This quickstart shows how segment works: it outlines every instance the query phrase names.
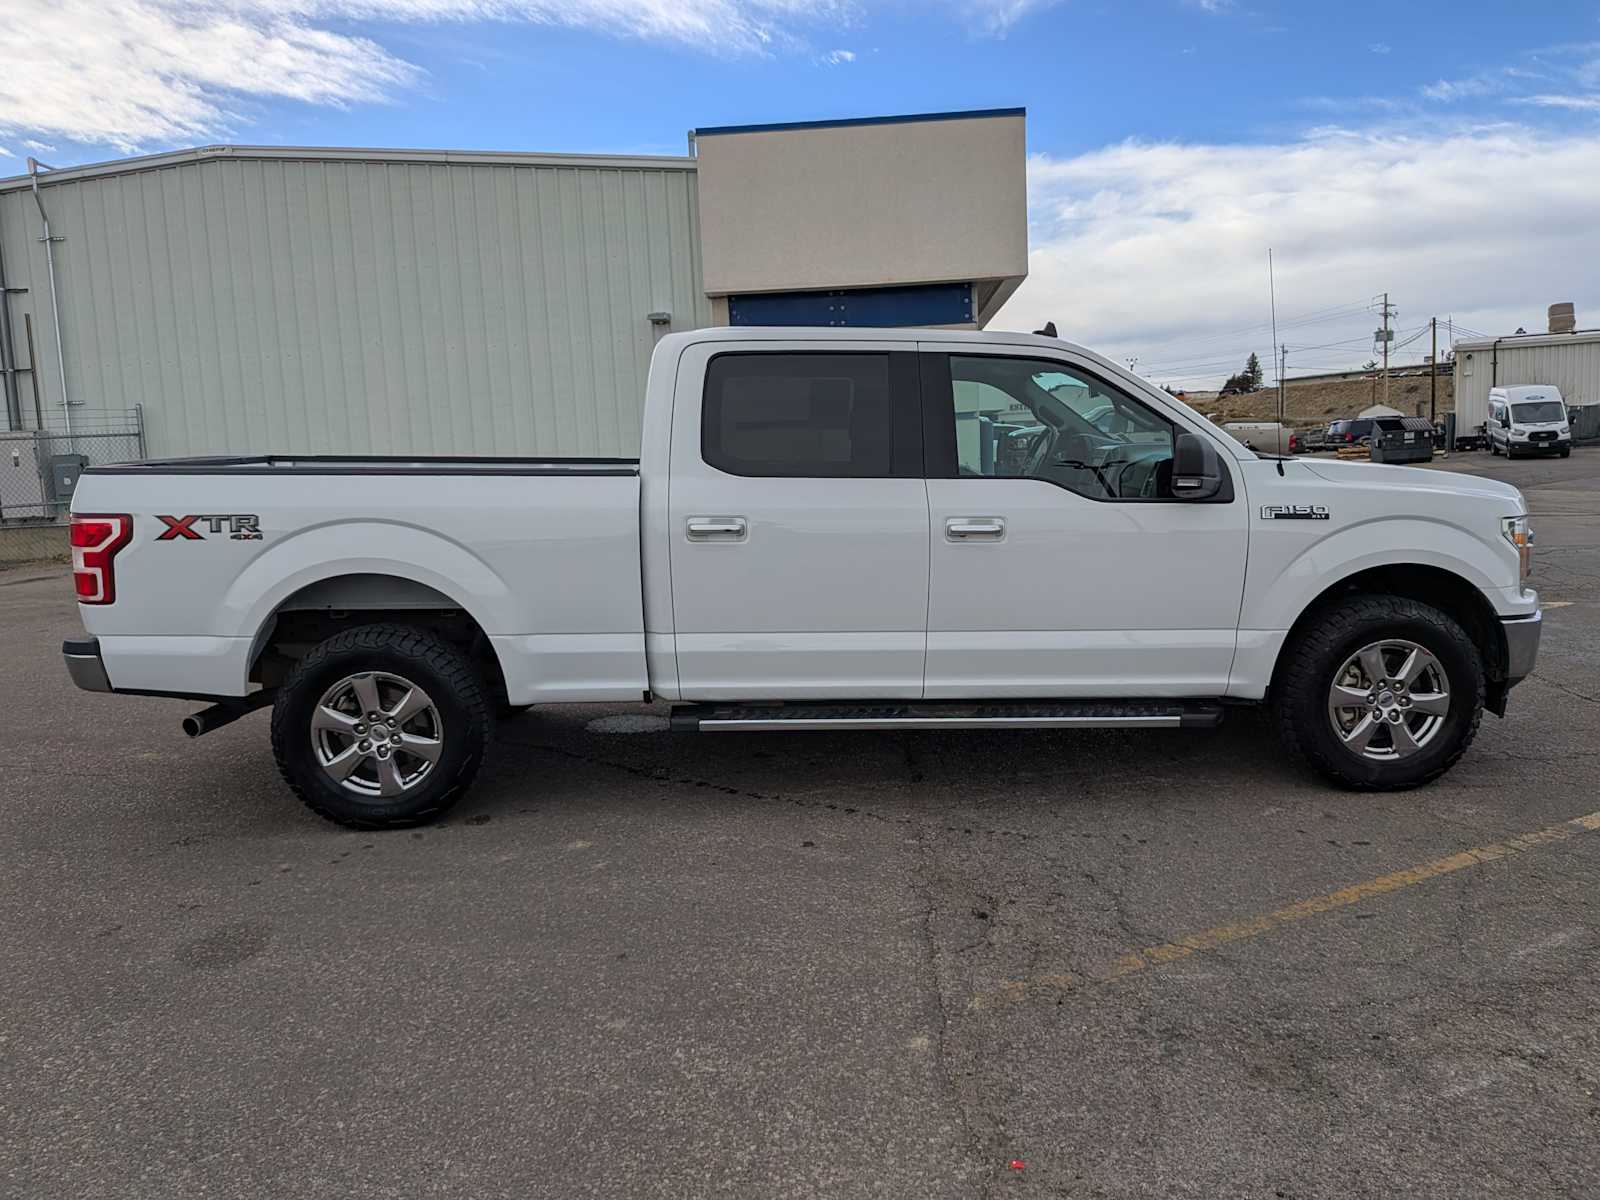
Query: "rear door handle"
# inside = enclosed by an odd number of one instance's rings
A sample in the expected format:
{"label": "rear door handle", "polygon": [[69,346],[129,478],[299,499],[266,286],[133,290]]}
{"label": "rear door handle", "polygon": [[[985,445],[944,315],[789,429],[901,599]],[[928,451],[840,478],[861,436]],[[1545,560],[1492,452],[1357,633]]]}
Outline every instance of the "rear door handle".
{"label": "rear door handle", "polygon": [[952,518],[945,523],[947,541],[996,540],[1003,538],[1005,530],[1004,520],[1000,518]]}
{"label": "rear door handle", "polygon": [[686,527],[687,538],[691,541],[732,541],[743,540],[747,534],[747,521],[741,517],[693,517],[688,519]]}

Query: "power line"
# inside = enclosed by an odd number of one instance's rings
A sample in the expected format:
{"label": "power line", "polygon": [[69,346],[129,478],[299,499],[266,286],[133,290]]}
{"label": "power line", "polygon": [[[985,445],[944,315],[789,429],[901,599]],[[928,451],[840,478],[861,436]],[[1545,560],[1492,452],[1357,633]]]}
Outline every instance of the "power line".
{"label": "power line", "polygon": [[[1280,330],[1301,327],[1355,316],[1367,310],[1368,301],[1347,303],[1282,319],[1278,324]],[[1174,349],[1200,349],[1270,331],[1270,324],[1263,324],[1197,336],[1168,343]]]}

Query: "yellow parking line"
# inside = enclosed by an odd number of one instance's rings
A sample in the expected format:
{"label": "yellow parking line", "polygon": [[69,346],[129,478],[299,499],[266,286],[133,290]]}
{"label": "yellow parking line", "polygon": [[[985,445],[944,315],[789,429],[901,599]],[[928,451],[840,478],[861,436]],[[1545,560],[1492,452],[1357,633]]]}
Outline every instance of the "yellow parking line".
{"label": "yellow parking line", "polygon": [[1496,843],[1467,850],[1288,905],[1259,916],[1219,926],[1171,942],[1136,950],[1079,977],[1062,974],[1043,975],[1029,980],[1007,981],[992,992],[975,995],[968,1006],[977,1009],[1025,1000],[1032,993],[1068,991],[1085,985],[1110,983],[1136,973],[1235,942],[1255,938],[1278,927],[1419,884],[1435,878],[1600,829],[1600,811]]}

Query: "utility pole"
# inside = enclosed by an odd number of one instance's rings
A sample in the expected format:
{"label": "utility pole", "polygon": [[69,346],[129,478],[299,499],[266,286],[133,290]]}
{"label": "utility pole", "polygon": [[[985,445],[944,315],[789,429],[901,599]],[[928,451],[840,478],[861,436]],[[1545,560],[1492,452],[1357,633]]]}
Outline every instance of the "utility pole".
{"label": "utility pole", "polygon": [[1279,350],[1279,365],[1277,373],[1278,407],[1278,422],[1280,426],[1284,423],[1286,406],[1286,389],[1285,378],[1287,351],[1287,345],[1280,345]]}
{"label": "utility pole", "polygon": [[1389,295],[1386,291],[1382,296],[1382,316],[1383,320],[1382,335],[1382,374],[1383,386],[1382,403],[1387,407],[1389,399],[1389,357],[1390,335],[1389,322],[1391,314],[1391,307],[1389,303]]}
{"label": "utility pole", "polygon": [[[1275,287],[1275,280],[1273,258],[1273,250],[1269,246],[1268,253],[1269,277],[1269,293],[1271,310],[1272,340],[1275,350],[1278,346],[1276,322]],[[1282,374],[1280,369],[1278,373],[1278,423],[1282,425],[1284,412],[1284,402]]]}
{"label": "utility pole", "polygon": [[1437,395],[1438,373],[1437,338],[1437,317],[1432,317],[1431,322],[1432,350],[1430,359],[1431,369],[1430,422],[1437,422]]}

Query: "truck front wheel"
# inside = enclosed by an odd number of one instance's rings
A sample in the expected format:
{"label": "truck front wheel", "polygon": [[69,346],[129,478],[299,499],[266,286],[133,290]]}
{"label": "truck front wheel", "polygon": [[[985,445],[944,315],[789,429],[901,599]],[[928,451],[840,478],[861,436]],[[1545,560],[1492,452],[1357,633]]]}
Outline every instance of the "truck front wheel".
{"label": "truck front wheel", "polygon": [[274,753],[283,778],[307,806],[325,818],[353,828],[376,829],[411,826],[437,819],[460,798],[482,763],[492,722],[489,700],[476,670],[458,650],[426,631],[402,625],[378,624],[346,630],[320,643],[297,664],[285,682],[274,705],[271,729]]}
{"label": "truck front wheel", "polygon": [[1480,652],[1466,632],[1446,613],[1417,601],[1385,594],[1350,597],[1313,615],[1284,647],[1274,682],[1275,717],[1282,741],[1323,775],[1344,787],[1361,790],[1398,790],[1428,783],[1448,770],[1469,747],[1478,729],[1484,704],[1484,674]]}

